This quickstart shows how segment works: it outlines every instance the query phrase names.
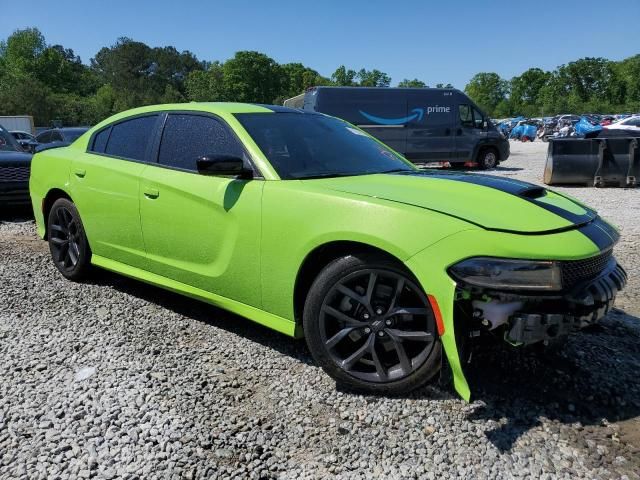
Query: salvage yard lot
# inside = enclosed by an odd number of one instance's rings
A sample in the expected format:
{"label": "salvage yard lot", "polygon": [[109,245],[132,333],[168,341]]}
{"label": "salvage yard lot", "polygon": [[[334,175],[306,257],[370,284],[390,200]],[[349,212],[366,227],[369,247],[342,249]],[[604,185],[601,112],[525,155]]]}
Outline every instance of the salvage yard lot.
{"label": "salvage yard lot", "polygon": [[[623,231],[616,253],[631,278],[615,309],[599,326],[571,338],[563,351],[547,357],[498,346],[476,354],[468,370],[475,399],[468,405],[447,388],[427,387],[402,398],[365,397],[337,390],[332,380],[315,366],[303,342],[294,341],[227,312],[115,275],[100,271],[90,283],[76,284],[63,280],[49,260],[47,244],[36,239],[34,223],[10,216],[0,226],[0,478],[296,478],[526,478],[640,478],[640,296],[640,189],[558,188],[594,207]],[[541,183],[546,143],[512,143],[512,157],[493,174]]]}

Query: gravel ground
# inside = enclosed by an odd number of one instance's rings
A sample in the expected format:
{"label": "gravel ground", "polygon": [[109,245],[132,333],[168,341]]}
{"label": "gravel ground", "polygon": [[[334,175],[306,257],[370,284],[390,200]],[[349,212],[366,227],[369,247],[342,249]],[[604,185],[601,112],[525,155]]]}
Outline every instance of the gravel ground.
{"label": "gravel ground", "polygon": [[[34,224],[14,212],[0,227],[0,479],[113,478],[143,479],[168,478],[580,478],[640,478],[640,322],[639,276],[640,190],[562,189],[596,207],[624,231],[617,253],[632,277],[615,310],[597,327],[572,337],[560,353],[545,355],[495,346],[477,354],[468,371],[477,400],[469,404],[457,398],[447,387],[429,386],[404,398],[365,397],[343,392],[313,363],[303,342],[291,340],[234,315],[116,275],[100,271],[91,283],[74,284],[62,279],[50,262],[46,244],[36,239]],[[540,183],[546,145],[513,143],[513,156],[495,173]]]}

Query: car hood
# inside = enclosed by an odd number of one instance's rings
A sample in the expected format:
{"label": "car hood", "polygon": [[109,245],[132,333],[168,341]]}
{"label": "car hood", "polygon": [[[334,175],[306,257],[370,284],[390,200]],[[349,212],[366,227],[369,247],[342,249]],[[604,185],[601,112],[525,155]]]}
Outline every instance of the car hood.
{"label": "car hood", "polygon": [[0,166],[25,166],[30,164],[32,156],[30,153],[13,151],[0,151]]}
{"label": "car hood", "polygon": [[587,224],[597,217],[596,212],[571,199],[536,185],[516,180],[488,175],[433,171],[412,171],[393,174],[380,174],[342,177],[304,181],[314,182],[330,190],[381,199],[426,209],[463,220],[486,229],[517,233],[548,233],[570,229]]}

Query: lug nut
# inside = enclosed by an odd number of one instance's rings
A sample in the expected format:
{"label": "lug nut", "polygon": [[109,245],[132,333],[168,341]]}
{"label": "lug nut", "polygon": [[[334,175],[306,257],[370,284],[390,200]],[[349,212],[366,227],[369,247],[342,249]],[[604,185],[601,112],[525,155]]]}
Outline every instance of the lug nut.
{"label": "lug nut", "polygon": [[364,313],[363,316],[364,319],[367,320],[371,317],[370,316],[368,313]]}
{"label": "lug nut", "polygon": [[379,337],[383,337],[384,336],[384,332],[383,331],[379,331],[378,334]]}
{"label": "lug nut", "polygon": [[380,315],[384,312],[383,311],[381,308],[377,308],[376,310],[376,314],[379,315]]}
{"label": "lug nut", "polygon": [[369,334],[371,331],[372,330],[368,327],[367,326],[364,330],[365,335],[366,334]]}
{"label": "lug nut", "polygon": [[391,319],[387,319],[385,322],[385,323],[387,326],[391,326],[392,322]]}

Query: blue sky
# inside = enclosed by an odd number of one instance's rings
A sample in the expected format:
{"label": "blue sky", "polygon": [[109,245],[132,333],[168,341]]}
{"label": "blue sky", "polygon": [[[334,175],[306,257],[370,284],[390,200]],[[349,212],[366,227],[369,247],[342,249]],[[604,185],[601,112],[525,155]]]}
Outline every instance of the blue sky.
{"label": "blue sky", "polygon": [[3,0],[0,9],[0,38],[5,38],[17,28],[36,25],[44,34],[49,44],[58,43],[73,49],[87,64],[101,46],[113,44],[119,36],[127,36],[154,46],[174,45],[178,50],[190,50],[203,60],[225,60],[239,50],[259,50],[281,63],[301,62],[328,76],[341,64],[354,69],[377,68],[391,75],[394,85],[404,78],[419,78],[431,85],[440,82],[462,88],[476,72],[493,70],[506,79],[534,66],[550,69],[581,57],[598,56],[618,60],[640,52],[640,0],[613,2],[582,0],[512,2],[466,1],[308,1],[219,1],[111,0],[107,2],[31,0],[27,3]]}

